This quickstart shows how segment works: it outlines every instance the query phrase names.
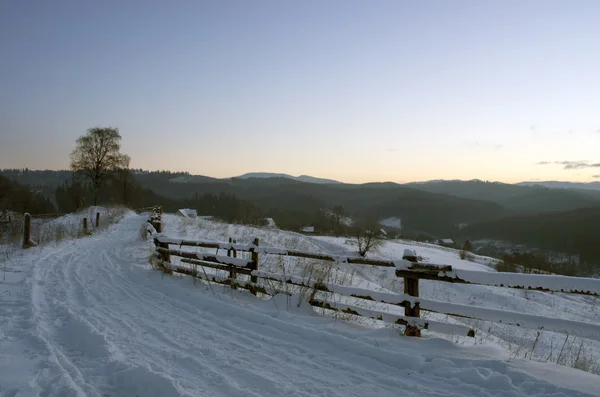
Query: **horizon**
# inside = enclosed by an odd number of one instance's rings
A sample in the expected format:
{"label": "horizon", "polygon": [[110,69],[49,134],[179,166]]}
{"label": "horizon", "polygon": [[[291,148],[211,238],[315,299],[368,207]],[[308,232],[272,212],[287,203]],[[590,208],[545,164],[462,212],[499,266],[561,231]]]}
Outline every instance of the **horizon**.
{"label": "horizon", "polygon": [[169,4],[145,1],[85,3],[69,0],[56,4],[39,1],[0,3],[0,48],[5,56],[0,68],[0,168],[68,169],[70,153],[78,137],[94,126],[118,126],[122,136],[122,151],[132,157],[132,168],[175,170],[185,169],[192,174],[226,178],[260,168],[263,172],[309,175],[352,183],[375,181],[416,182],[431,180],[486,180],[510,183],[545,181],[586,182],[600,181],[600,118],[594,105],[600,102],[600,55],[596,52],[600,29],[594,17],[600,13],[600,3],[593,1],[506,2],[490,4],[467,2],[327,2],[282,3],[273,1]]}
{"label": "horizon", "polygon": [[[515,185],[522,183],[562,183],[585,184],[600,183],[600,181],[581,182],[577,181],[553,180],[523,180],[519,182],[511,183],[495,180],[487,180],[479,178],[471,179],[437,179],[421,180],[403,181],[381,180],[371,180],[364,182],[349,182],[341,180],[337,180],[332,179],[332,181],[344,184],[352,184],[387,183],[392,183],[401,185],[406,184],[440,182],[478,182],[495,183]],[[170,172],[175,174],[180,173],[187,174],[191,176],[198,176],[224,180],[228,179],[237,178],[251,174],[277,174],[293,178],[306,177],[321,179],[331,179],[316,175],[303,174],[295,175],[279,172],[252,171],[237,175],[224,177],[219,177],[203,174],[197,174],[182,170],[173,170],[155,169],[155,170],[139,168],[129,168],[130,172],[139,170],[145,172],[151,173],[158,172]],[[33,169],[26,167],[21,168],[9,167],[1,167],[0,171],[9,170],[26,170],[36,172],[42,171],[61,172],[75,172],[67,168],[65,169]],[[262,177],[258,177],[254,179],[262,179]]]}

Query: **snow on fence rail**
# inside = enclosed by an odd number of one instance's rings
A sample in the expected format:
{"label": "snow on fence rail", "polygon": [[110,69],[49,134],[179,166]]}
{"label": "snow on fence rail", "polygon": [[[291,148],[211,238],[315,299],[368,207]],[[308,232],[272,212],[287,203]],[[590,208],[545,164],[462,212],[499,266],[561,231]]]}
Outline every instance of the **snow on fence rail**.
{"label": "snow on fence rail", "polygon": [[[162,210],[154,207],[149,221],[152,226],[149,231],[153,237],[161,267],[168,272],[176,272],[237,288],[246,288],[254,294],[261,293],[272,295],[287,292],[259,284],[259,279],[306,288],[313,290],[309,303],[317,307],[404,325],[406,335],[419,336],[422,328],[437,332],[474,336],[474,330],[461,325],[442,323],[420,318],[420,309],[458,317],[488,321],[534,329],[543,328],[547,330],[600,340],[600,325],[500,310],[469,306],[419,298],[419,280],[429,280],[455,283],[474,284],[554,292],[600,296],[600,280],[565,276],[483,272],[454,269],[450,266],[418,263],[413,256],[397,260],[371,259],[356,256],[344,256],[260,246],[258,238],[249,244],[239,244],[234,241],[225,242],[205,240],[186,240],[170,238],[160,233]],[[404,279],[404,294],[389,293],[321,282],[300,277],[267,272],[258,269],[260,255],[276,255],[315,259],[325,261],[396,268],[396,276]],[[316,298],[316,291],[370,301],[379,302],[404,308],[404,315],[390,313],[338,302],[328,298]],[[198,270],[171,264],[171,256],[181,257],[181,262],[230,272],[227,277],[221,277]],[[169,245],[209,248],[227,250],[227,256],[184,251],[170,248]],[[251,259],[237,258],[237,252],[251,252]],[[250,280],[237,279],[238,275],[250,276]]]}

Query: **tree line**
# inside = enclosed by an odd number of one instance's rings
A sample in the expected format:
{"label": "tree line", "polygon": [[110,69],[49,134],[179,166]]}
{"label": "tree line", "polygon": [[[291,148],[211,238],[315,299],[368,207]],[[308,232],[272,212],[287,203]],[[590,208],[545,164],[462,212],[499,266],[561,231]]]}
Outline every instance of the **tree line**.
{"label": "tree line", "polygon": [[[570,272],[580,274],[593,274],[600,269],[600,245],[597,240],[600,235],[600,207],[589,207],[570,211],[523,216],[515,216],[471,225],[461,232],[470,238],[492,238],[518,244],[525,244],[539,249],[569,254],[578,256],[577,264],[570,260],[562,264],[562,273]],[[559,266],[555,261],[548,261],[549,263],[542,268],[551,270]],[[533,262],[531,266],[539,266],[534,259],[521,256],[519,259]],[[512,262],[509,258],[506,262]]]}

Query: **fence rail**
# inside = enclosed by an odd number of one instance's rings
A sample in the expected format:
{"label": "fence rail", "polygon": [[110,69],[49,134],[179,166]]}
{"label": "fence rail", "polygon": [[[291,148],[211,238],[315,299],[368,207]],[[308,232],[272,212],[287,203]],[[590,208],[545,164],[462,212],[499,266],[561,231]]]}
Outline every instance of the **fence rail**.
{"label": "fence rail", "polygon": [[[239,244],[231,239],[227,242],[204,240],[189,240],[169,238],[162,233],[162,212],[159,207],[153,207],[149,220],[149,232],[154,240],[157,255],[164,270],[184,274],[237,288],[246,288],[254,294],[261,293],[272,295],[286,291],[282,289],[260,284],[260,280],[313,289],[309,303],[316,307],[380,320],[405,326],[405,335],[419,336],[422,328],[437,332],[474,336],[474,330],[464,326],[422,319],[420,315],[421,310],[458,317],[488,321],[534,329],[543,328],[547,330],[600,340],[600,325],[458,304],[427,299],[419,297],[419,280],[429,280],[454,283],[470,284],[595,296],[600,297],[600,279],[547,275],[541,275],[475,271],[455,269],[448,265],[436,265],[417,262],[414,255],[397,260],[369,259],[357,256],[334,255],[261,246],[257,238],[248,244]],[[397,278],[402,278],[404,283],[404,294],[389,293],[321,282],[300,277],[267,272],[259,270],[259,255],[287,256],[333,262],[371,266],[394,267]],[[404,315],[385,312],[317,296],[316,292],[339,295],[366,301],[378,302],[404,308]],[[227,276],[222,277],[192,268],[171,264],[171,257],[179,257],[181,262],[229,272]],[[227,251],[227,255],[209,254],[198,252],[182,251],[181,247],[200,247]],[[237,258],[237,252],[250,252],[250,258]],[[238,279],[238,275],[250,276],[250,280]],[[180,247],[175,250],[171,245]]]}

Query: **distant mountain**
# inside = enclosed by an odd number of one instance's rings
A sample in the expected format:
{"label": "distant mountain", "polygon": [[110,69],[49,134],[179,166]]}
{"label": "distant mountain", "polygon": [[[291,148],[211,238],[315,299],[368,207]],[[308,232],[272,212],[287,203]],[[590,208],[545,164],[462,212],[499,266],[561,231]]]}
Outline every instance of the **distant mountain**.
{"label": "distant mountain", "polygon": [[[345,216],[360,219],[371,217],[382,219],[396,217],[401,219],[403,230],[417,232],[424,231],[445,236],[456,230],[456,224],[470,223],[503,217],[512,214],[498,204],[488,201],[468,199],[442,194],[434,194],[392,183],[372,183],[359,185],[338,183],[305,183],[295,179],[283,177],[251,177],[209,180],[205,182],[185,183],[173,183],[172,179],[186,176],[166,173],[153,173],[137,178],[143,187],[172,199],[179,200],[208,194],[220,196],[233,196],[256,205],[263,213],[265,217],[272,217],[280,228],[296,228],[324,210],[332,209],[338,205],[343,207]],[[212,209],[198,208],[199,213],[209,213]]]}
{"label": "distant mountain", "polygon": [[170,179],[170,182],[177,183],[201,183],[218,181],[218,179],[200,175],[180,175]]}
{"label": "distant mountain", "polygon": [[485,182],[480,180],[462,181],[451,180],[453,181],[435,181],[405,184],[405,186],[432,193],[445,194],[470,199],[483,200],[496,203],[515,213],[534,213],[558,211],[566,211],[584,207],[596,206],[600,205],[600,192],[595,190],[559,189],[551,188],[541,185],[534,185],[508,184],[497,182]]}
{"label": "distant mountain", "polygon": [[243,179],[258,178],[283,178],[290,179],[301,182],[320,184],[341,184],[341,182],[334,180],[314,177],[306,175],[302,175],[297,177],[286,174],[278,173],[246,173],[235,178]]}
{"label": "distant mountain", "polygon": [[589,190],[600,190],[600,182],[593,182],[585,183],[571,182],[549,181],[526,181],[516,184],[522,186],[541,186],[549,188],[558,189],[566,189]]}

